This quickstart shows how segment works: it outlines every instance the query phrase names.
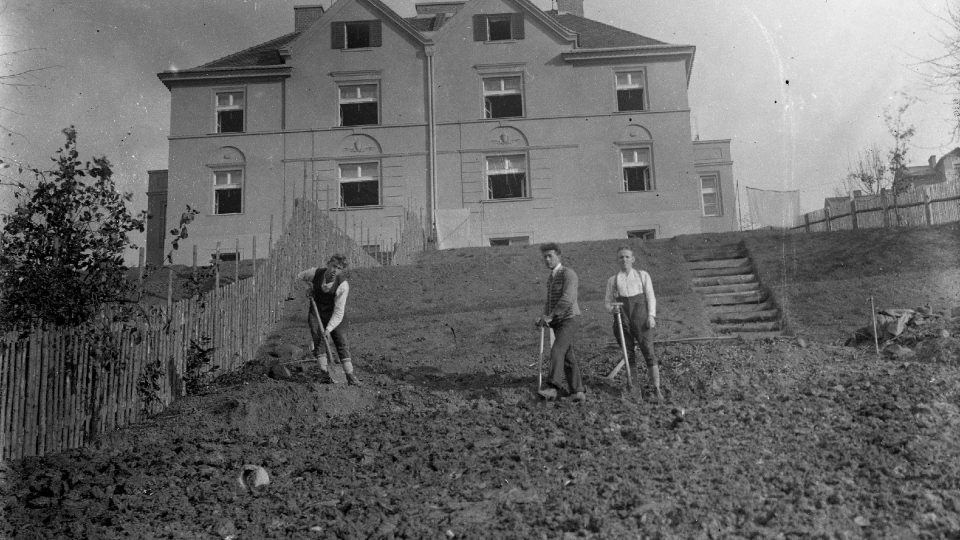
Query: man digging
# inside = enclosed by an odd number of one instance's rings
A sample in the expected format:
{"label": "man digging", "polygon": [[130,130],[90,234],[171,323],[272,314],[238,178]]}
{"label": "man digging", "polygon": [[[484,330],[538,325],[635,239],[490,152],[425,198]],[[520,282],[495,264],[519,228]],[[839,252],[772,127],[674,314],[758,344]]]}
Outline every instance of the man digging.
{"label": "man digging", "polygon": [[547,243],[540,247],[544,262],[551,271],[547,284],[547,300],[543,314],[537,321],[538,326],[549,326],[555,334],[555,340],[551,348],[548,379],[544,388],[538,390],[538,394],[545,399],[551,400],[557,398],[559,389],[563,389],[564,375],[568,386],[569,394],[575,402],[585,401],[585,389],[582,382],[580,370],[573,347],[578,332],[580,311],[577,300],[578,286],[578,277],[573,270],[562,266],[560,247],[554,243]]}
{"label": "man digging", "polygon": [[344,273],[348,263],[346,257],[340,254],[335,254],[330,257],[325,268],[312,267],[299,273],[297,278],[311,284],[310,297],[315,304],[316,311],[309,305],[308,322],[313,342],[313,355],[317,359],[321,372],[320,381],[324,383],[333,383],[328,366],[328,360],[324,347],[324,341],[328,335],[333,341],[340,359],[348,384],[359,386],[359,382],[353,371],[353,367],[345,332],[346,326],[344,319],[345,308],[350,286]]}
{"label": "man digging", "polygon": [[608,312],[615,314],[620,312],[620,318],[614,317],[613,331],[618,343],[622,347],[621,334],[617,326],[620,321],[631,368],[637,367],[637,347],[643,355],[649,372],[650,381],[654,388],[657,400],[662,402],[663,398],[660,386],[660,379],[658,362],[653,350],[653,330],[656,325],[656,300],[650,275],[644,270],[635,270],[633,266],[635,259],[632,248],[625,246],[618,248],[617,259],[621,271],[607,280],[605,295],[605,306]]}

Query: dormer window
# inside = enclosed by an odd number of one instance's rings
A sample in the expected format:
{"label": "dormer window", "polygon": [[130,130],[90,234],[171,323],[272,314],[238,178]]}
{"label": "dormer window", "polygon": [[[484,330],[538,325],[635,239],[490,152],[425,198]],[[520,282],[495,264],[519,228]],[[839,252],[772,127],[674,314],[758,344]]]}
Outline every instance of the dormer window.
{"label": "dormer window", "polygon": [[509,13],[505,14],[477,15],[473,16],[474,36],[475,41],[487,41],[489,42],[519,40],[524,39],[524,20],[522,14],[518,13]]}
{"label": "dormer window", "polygon": [[382,33],[381,20],[372,21],[363,21],[335,22],[331,23],[331,44],[333,49],[362,49],[382,46]]}

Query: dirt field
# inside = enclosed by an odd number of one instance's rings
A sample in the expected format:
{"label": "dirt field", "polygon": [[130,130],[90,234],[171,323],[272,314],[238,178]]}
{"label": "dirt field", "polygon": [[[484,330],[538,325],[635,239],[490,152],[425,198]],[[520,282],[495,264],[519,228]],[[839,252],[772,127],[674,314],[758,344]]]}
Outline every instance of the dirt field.
{"label": "dirt field", "polygon": [[[900,291],[882,300],[931,304],[935,312],[951,314],[960,301],[950,269],[920,260],[897,270],[857,276],[809,270],[827,258],[803,257],[804,246],[794,243],[798,259],[779,258],[796,273],[779,285],[794,330],[806,339],[662,344],[659,349],[668,401],[658,406],[626,388],[624,373],[612,383],[602,377],[618,359],[598,289],[613,263],[598,261],[611,245],[571,244],[568,257],[583,279],[584,332],[579,347],[589,392],[586,404],[535,399],[538,333],[532,325],[544,287],[536,247],[432,253],[412,268],[355,272],[350,334],[363,387],[318,384],[311,364],[285,381],[266,377],[268,363],[298,357],[308,343],[300,296],[288,301],[287,317],[253,363],[240,373],[225,376],[205,394],[189,397],[146,424],[114,433],[89,448],[7,466],[0,537],[25,538],[599,538],[850,537],[895,538],[960,536],[960,329],[960,317],[942,317],[911,359],[876,358],[872,347],[844,347],[837,344],[870,313],[857,304],[873,290]],[[669,259],[678,256],[669,241],[645,243],[665,317],[674,314],[684,323],[662,323],[659,339],[707,335],[710,330]],[[271,483],[256,489],[242,489],[236,480],[246,464],[265,467]],[[766,284],[776,272],[774,256],[761,271]],[[946,243],[958,240],[956,231],[945,229]],[[757,235],[756,244],[776,241]]]}

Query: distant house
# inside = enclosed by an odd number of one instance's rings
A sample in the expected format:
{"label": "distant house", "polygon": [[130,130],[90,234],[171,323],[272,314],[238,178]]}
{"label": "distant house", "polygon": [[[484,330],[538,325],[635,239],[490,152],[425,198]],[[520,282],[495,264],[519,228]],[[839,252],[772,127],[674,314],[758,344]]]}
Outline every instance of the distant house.
{"label": "distant house", "polygon": [[225,252],[239,239],[243,258],[254,235],[263,247],[272,220],[277,230],[299,196],[315,200],[350,231],[359,223],[383,245],[367,249],[390,249],[404,207],[423,210],[425,225],[440,248],[635,237],[666,237],[688,233],[734,230],[736,205],[729,140],[693,141],[687,92],[696,48],[669,44],[585,18],[582,0],[558,0],[556,10],[542,11],[528,0],[468,0],[416,4],[416,17],[403,18],[379,0],[339,0],[331,5],[294,7],[294,32],[194,68],[157,74],[172,94],[165,221],[175,224],[187,204],[200,210],[174,260],[186,263],[194,243],[204,259],[220,244]]}

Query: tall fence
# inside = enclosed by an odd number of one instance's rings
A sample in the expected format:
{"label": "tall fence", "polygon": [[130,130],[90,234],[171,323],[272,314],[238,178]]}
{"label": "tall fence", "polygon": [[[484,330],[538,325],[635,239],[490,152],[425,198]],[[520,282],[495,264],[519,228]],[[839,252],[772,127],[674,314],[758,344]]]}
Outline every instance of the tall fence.
{"label": "tall fence", "polygon": [[[346,254],[355,268],[408,263],[424,248],[426,239],[419,215],[405,208],[391,249],[378,248],[372,257],[356,239],[339,227],[330,213],[322,211],[312,202],[297,200],[286,231],[269,250],[269,256],[258,260],[255,239],[253,246],[254,275],[196,296],[146,311],[134,320],[73,328],[33,329],[24,335],[14,332],[0,338],[0,459],[15,459],[78,447],[108,431],[136,422],[145,416],[159,411],[185,394],[186,384],[198,369],[217,374],[233,370],[251,359],[269,331],[280,320],[283,303],[294,285],[296,273],[335,251]],[[206,364],[197,367],[198,352],[212,347]]]}
{"label": "tall fence", "polygon": [[846,209],[832,212],[829,207],[805,214],[790,231],[814,232],[849,229],[932,225],[960,221],[960,183],[949,183],[921,187],[896,195],[886,192],[871,198],[851,199]]}

